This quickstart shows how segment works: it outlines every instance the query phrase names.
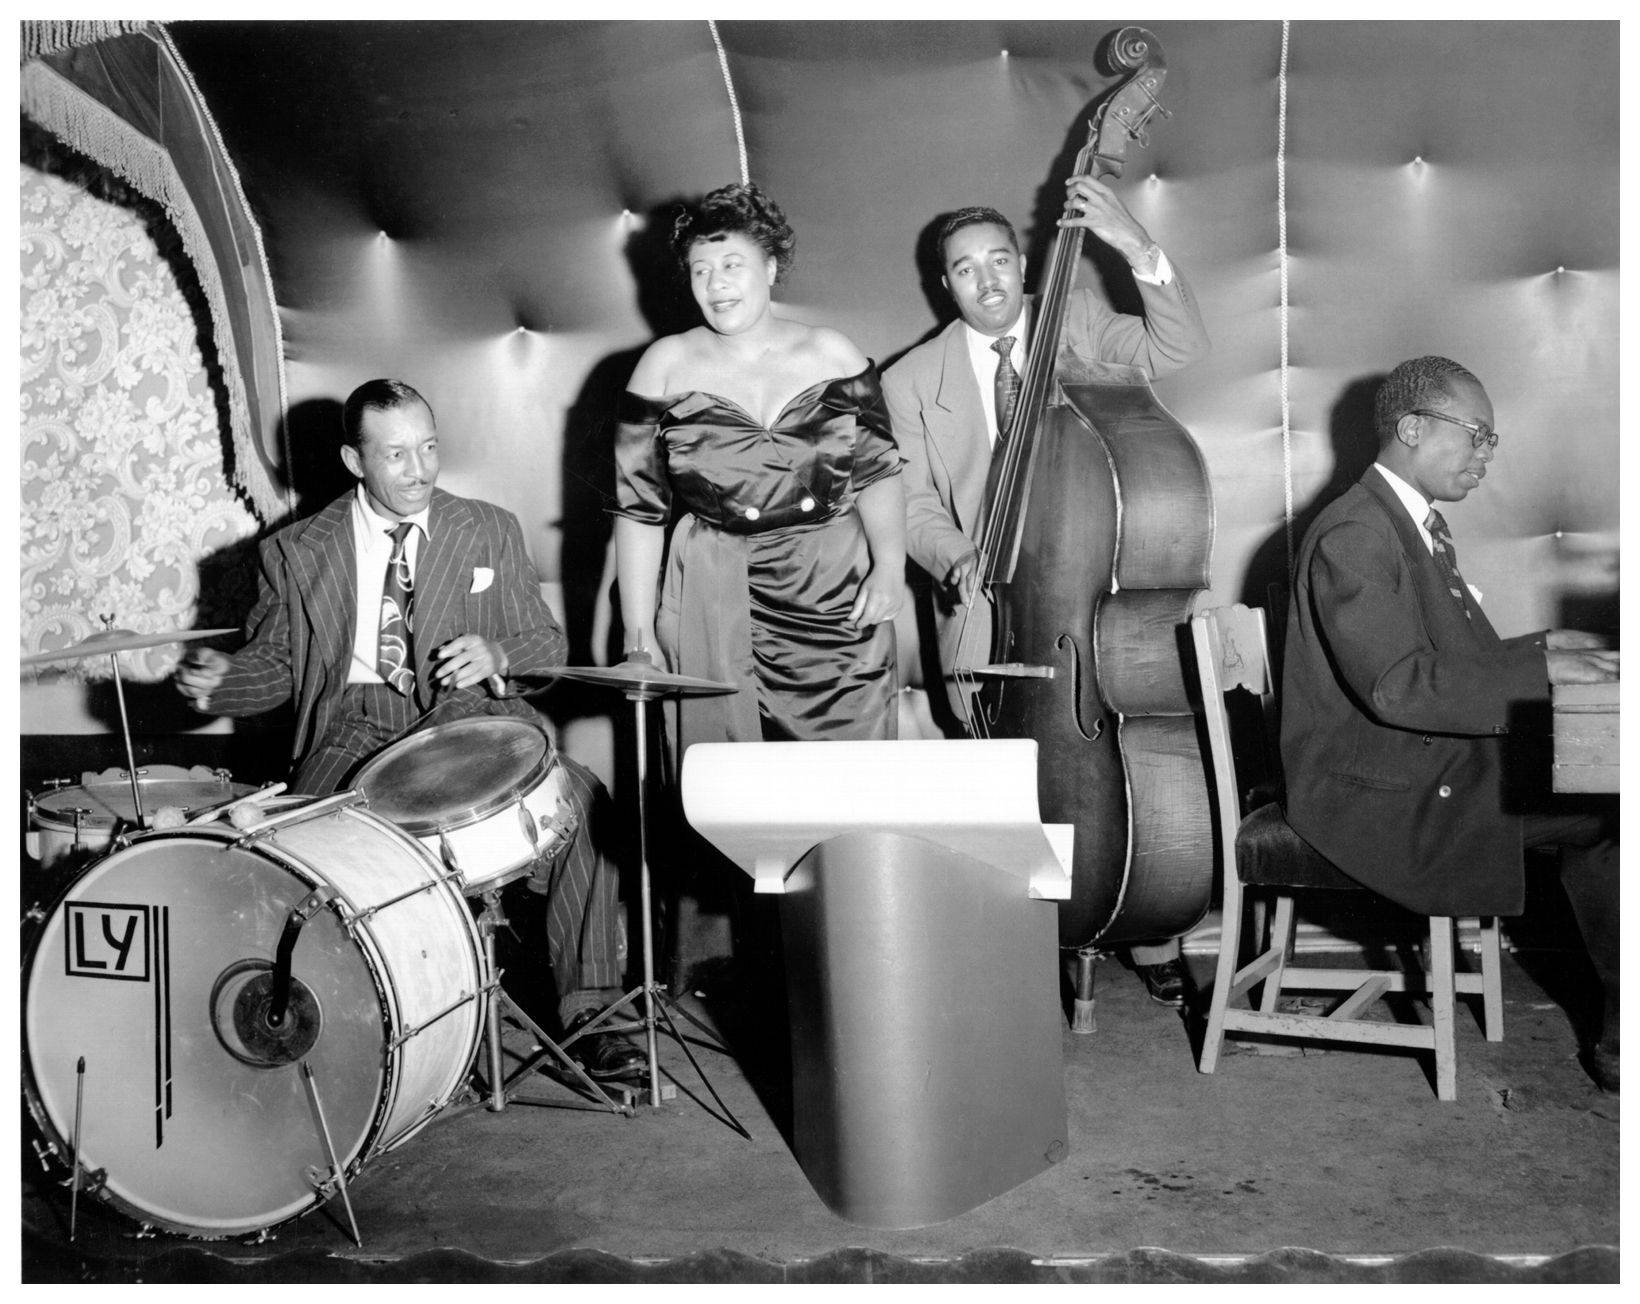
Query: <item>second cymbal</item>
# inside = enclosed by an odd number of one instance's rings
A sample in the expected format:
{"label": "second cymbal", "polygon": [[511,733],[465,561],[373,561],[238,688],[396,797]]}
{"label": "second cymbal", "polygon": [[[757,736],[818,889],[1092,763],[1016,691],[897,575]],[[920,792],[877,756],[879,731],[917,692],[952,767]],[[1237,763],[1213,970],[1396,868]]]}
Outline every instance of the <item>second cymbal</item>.
{"label": "second cymbal", "polygon": [[66,648],[30,654],[21,658],[20,665],[24,667],[161,646],[172,643],[194,641],[238,632],[236,628],[180,630],[143,634],[128,630],[111,630],[98,632]]}
{"label": "second cymbal", "polygon": [[737,691],[733,685],[712,680],[675,674],[647,662],[624,661],[613,666],[561,667],[542,673],[553,678],[603,685],[620,689],[629,693],[643,693],[656,696],[677,694],[687,696],[731,693]]}

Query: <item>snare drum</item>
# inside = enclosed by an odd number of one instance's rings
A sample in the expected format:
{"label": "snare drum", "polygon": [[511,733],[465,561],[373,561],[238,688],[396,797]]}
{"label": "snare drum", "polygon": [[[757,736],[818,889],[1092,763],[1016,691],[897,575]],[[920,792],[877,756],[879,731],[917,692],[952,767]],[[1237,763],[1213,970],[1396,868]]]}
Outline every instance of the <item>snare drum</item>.
{"label": "snare drum", "polygon": [[[243,830],[223,820],[142,835],[88,867],[53,906],[24,965],[24,1088],[29,1107],[50,1151],[66,1163],[72,1153],[79,1060],[85,1061],[79,1155],[83,1189],[144,1223],[207,1238],[253,1232],[309,1210],[337,1192],[330,1153],[349,1178],[428,1123],[464,1082],[478,1047],[493,983],[468,904],[451,876],[414,840],[346,795],[294,804]],[[294,909],[312,909],[294,942],[288,1014],[276,1027],[266,1016],[277,946]],[[304,1069],[330,1135],[327,1148]]]}
{"label": "snare drum", "polygon": [[568,778],[543,730],[526,720],[508,716],[482,716],[440,724],[401,739],[367,761],[352,785],[366,796],[370,809],[419,839],[439,859],[459,874],[469,895],[487,891],[528,873],[538,856],[551,852],[572,837],[580,817],[571,800]]}
{"label": "snare drum", "polygon": [[[136,830],[137,816],[128,770],[114,768],[96,774],[85,772],[78,783],[57,779],[40,792],[29,794],[28,851],[47,869],[68,857],[73,859],[58,868],[73,868],[106,848],[117,831]],[[227,770],[197,766],[187,769],[170,765],[152,765],[137,770],[137,784],[145,817],[151,821],[157,810],[172,806],[190,815],[253,791],[250,786],[233,783]]]}

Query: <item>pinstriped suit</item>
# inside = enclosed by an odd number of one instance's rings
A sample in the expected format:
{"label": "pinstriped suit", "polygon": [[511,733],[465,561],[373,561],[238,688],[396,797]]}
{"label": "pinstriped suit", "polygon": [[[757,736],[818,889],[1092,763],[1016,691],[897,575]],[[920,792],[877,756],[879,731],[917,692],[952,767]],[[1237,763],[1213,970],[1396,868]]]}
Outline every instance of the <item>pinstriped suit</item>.
{"label": "pinstriped suit", "polygon": [[[260,545],[261,590],[247,622],[248,641],[210,697],[209,710],[229,717],[262,713],[294,701],[296,721],[292,755],[298,790],[320,795],[339,788],[342,780],[381,740],[358,732],[342,708],[355,632],[357,582],[350,491],[313,516],[283,528]],[[416,565],[413,650],[416,675],[414,699],[400,707],[403,724],[437,703],[442,720],[482,714],[509,714],[536,721],[536,712],[520,699],[492,699],[479,684],[457,691],[435,685],[433,652],[460,633],[478,634],[496,641],[506,652],[509,674],[532,675],[564,663],[567,639],[542,600],[516,516],[492,504],[433,490],[426,534]],[[595,775],[562,756],[580,807],[576,838],[547,864],[538,865],[530,886],[548,895],[548,946],[561,997],[577,989],[612,987],[621,981],[616,951],[616,872],[592,843],[591,807],[608,799]],[[481,569],[494,575],[486,588],[473,592]]]}

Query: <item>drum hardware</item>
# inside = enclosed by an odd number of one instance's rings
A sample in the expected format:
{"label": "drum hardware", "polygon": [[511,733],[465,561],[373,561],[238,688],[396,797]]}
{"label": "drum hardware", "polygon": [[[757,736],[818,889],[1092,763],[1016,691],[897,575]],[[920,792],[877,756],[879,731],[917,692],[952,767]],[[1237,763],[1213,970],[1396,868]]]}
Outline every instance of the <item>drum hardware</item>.
{"label": "drum hardware", "polygon": [[[642,931],[643,981],[579,1030],[579,1034],[644,1030],[648,1065],[650,1107],[659,1108],[663,1100],[658,1050],[658,1034],[663,1031],[677,1043],[694,1071],[723,1114],[712,1114],[747,1140],[751,1136],[719,1096],[689,1048],[691,1042],[726,1055],[731,1052],[717,1040],[717,1034],[676,1002],[654,977],[652,885],[648,857],[647,783],[648,703],[666,696],[716,695],[738,691],[732,685],[672,673],[659,668],[646,655],[640,654],[613,667],[562,667],[544,672],[544,676],[618,688],[633,705],[636,766],[636,794]],[[608,1022],[621,1010],[631,1008],[640,996],[644,999],[642,1017],[622,1023]],[[686,1037],[671,1016],[674,1011],[713,1040]],[[713,1111],[691,1095],[709,1114]]]}
{"label": "drum hardware", "polygon": [[362,1244],[341,1164],[337,1160],[336,1152],[312,1070],[304,1058],[300,1064],[300,1072],[314,1112],[330,1164],[335,1186],[341,1195],[355,1244],[362,1249]]}
{"label": "drum hardware", "polygon": [[[634,1113],[630,1089],[616,1086],[623,1099],[619,1103],[574,1060],[561,1045],[542,1030],[500,986],[501,971],[495,965],[495,933],[509,923],[499,900],[499,887],[491,887],[480,894],[485,907],[475,920],[493,979],[486,1028],[486,1050],[489,1102],[487,1108],[492,1112],[501,1112],[515,1095],[513,1085],[529,1073],[538,1072],[542,1059],[550,1054],[587,1092],[612,1112],[632,1117]],[[506,1016],[532,1034],[539,1048],[509,1077],[504,1072],[501,1028],[503,1006]],[[518,1103],[543,1103],[523,1100]]]}
{"label": "drum hardware", "polygon": [[[473,993],[462,991],[450,1005],[436,1013],[422,1023],[401,1032],[391,1039],[387,1047],[389,1051],[395,1051],[406,1043],[446,1017],[460,1009],[474,998]],[[483,990],[489,990],[487,985]]]}
{"label": "drum hardware", "polygon": [[211,1024],[222,1047],[239,1062],[258,1068],[273,1068],[299,1062],[317,1045],[322,1026],[322,1014],[316,995],[302,982],[285,973],[285,989],[278,1018],[273,1017],[278,981],[276,966],[263,959],[251,958],[231,964],[218,976],[210,995]]}
{"label": "drum hardware", "polygon": [[79,1156],[83,1110],[85,1059],[83,1055],[78,1057],[76,1068],[76,1094],[72,1141],[72,1176],[69,1233],[70,1242],[76,1238],[77,1224],[77,1212],[80,1184],[81,1168]]}
{"label": "drum hardware", "polygon": [[[337,897],[336,889],[327,884],[313,890],[299,901],[289,912],[276,948],[267,1007],[263,1016],[268,1027],[277,1034],[283,1029],[292,993],[292,964],[294,950],[304,924],[322,907]],[[301,1058],[309,1047],[292,1058]]]}

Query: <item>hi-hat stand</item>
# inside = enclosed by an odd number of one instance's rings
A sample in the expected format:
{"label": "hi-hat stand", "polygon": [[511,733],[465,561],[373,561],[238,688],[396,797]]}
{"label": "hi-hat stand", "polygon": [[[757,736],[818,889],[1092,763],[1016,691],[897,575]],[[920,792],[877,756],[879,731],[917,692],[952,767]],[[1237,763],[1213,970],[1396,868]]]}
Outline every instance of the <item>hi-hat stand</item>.
{"label": "hi-hat stand", "polygon": [[[610,1111],[630,1117],[635,1113],[632,1088],[616,1085],[621,1100],[615,1099],[568,1054],[566,1047],[585,1033],[583,1029],[562,1045],[552,1038],[503,990],[496,962],[495,934],[508,922],[500,902],[498,885],[479,894],[485,906],[475,920],[482,941],[490,980],[490,1000],[487,1008],[484,1047],[489,1111],[502,1112],[510,1101],[531,1104],[546,1103],[519,1097],[515,1085],[531,1074],[539,1073],[555,1081],[560,1080],[543,1066],[549,1058],[578,1082],[585,1093]],[[510,1075],[505,1072],[501,1027],[503,1015],[527,1031],[535,1040],[535,1048]]]}
{"label": "hi-hat stand", "polygon": [[[736,691],[732,685],[670,673],[645,660],[629,660],[612,667],[564,667],[547,673],[554,677],[618,688],[633,705],[635,745],[643,981],[578,1030],[580,1036],[598,1032],[643,1032],[648,1065],[648,1090],[650,1107],[659,1108],[663,1098],[657,1039],[662,1032],[676,1041],[701,1083],[721,1111],[721,1115],[691,1094],[701,1107],[748,1140],[751,1136],[719,1096],[690,1049],[691,1044],[729,1055],[714,1031],[681,1006],[655,978],[652,891],[648,849],[647,781],[648,775],[648,704],[663,697],[713,695]],[[677,1027],[672,1015],[677,1014],[712,1040],[688,1036]],[[614,1021],[620,1012],[633,1010],[642,997],[642,1015],[623,1021]]]}

